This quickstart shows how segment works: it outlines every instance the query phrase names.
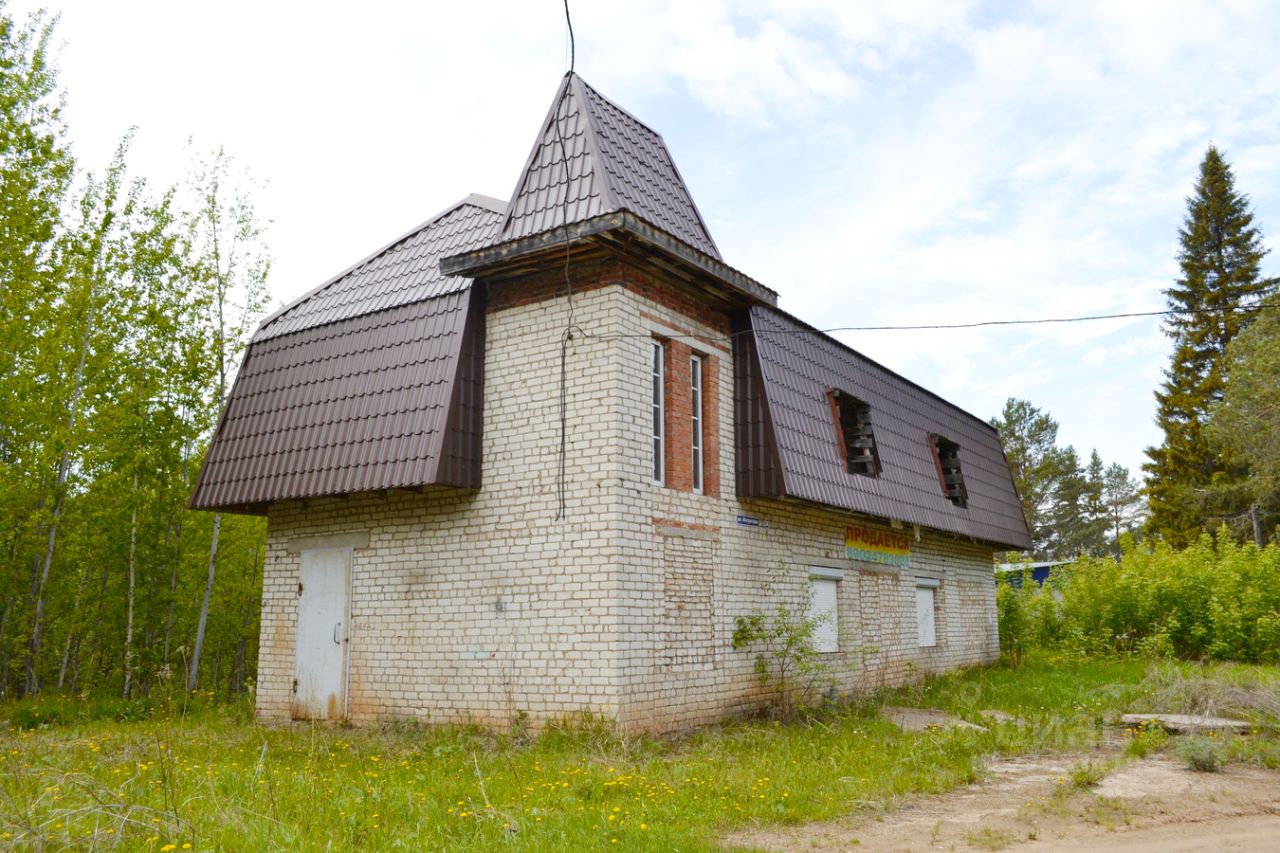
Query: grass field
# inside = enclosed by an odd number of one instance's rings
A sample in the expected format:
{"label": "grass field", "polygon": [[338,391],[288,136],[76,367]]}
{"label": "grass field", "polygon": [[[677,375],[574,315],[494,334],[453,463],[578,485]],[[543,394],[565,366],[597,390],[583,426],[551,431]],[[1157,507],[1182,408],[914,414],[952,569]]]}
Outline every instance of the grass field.
{"label": "grass field", "polygon": [[[1079,661],[1042,657],[1015,668],[996,667],[957,674],[824,710],[793,723],[741,722],[712,727],[678,739],[617,736],[600,722],[584,721],[525,740],[494,736],[483,731],[406,725],[366,728],[255,725],[243,709],[215,708],[130,722],[91,719],[93,707],[0,705],[0,845],[22,849],[261,850],[525,850],[610,849],[686,851],[712,849],[721,832],[754,824],[802,822],[887,806],[909,793],[940,791],[978,779],[991,756],[1031,752],[1088,751],[1102,737],[1104,719],[1126,710],[1183,710],[1148,707],[1155,693],[1165,705],[1205,700],[1206,684],[1275,686],[1280,678],[1275,668],[1167,666],[1154,674],[1149,663],[1133,659]],[[975,721],[984,708],[1005,711],[1028,723],[993,725],[988,732],[945,730],[905,734],[879,716],[884,703],[941,708]],[[1264,732],[1231,748],[1235,759],[1280,765],[1275,737]],[[1266,703],[1245,709],[1265,729],[1276,722]]]}

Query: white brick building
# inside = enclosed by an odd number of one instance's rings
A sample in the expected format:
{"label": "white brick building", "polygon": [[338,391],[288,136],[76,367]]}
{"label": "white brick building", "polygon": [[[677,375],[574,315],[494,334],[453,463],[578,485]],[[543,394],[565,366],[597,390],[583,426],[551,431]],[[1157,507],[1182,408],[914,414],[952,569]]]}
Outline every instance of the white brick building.
{"label": "white brick building", "polygon": [[736,618],[783,602],[824,615],[817,637],[840,693],[904,680],[913,674],[990,661],[997,656],[992,550],[1028,547],[1026,525],[993,429],[777,309],[776,294],[723,263],[659,136],[571,75],[559,90],[510,203],[471,196],[266,320],[253,339],[193,497],[193,506],[267,515],[269,527],[260,648],[258,710],[260,716],[471,721],[498,726],[591,713],[633,729],[668,730],[748,709],[764,697],[751,651],[731,648]]}

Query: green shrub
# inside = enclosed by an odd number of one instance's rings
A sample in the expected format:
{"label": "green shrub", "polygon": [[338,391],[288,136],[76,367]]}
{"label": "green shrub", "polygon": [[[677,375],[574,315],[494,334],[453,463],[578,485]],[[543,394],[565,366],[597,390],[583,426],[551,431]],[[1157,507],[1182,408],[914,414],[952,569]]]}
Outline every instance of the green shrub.
{"label": "green shrub", "polygon": [[[998,580],[996,592],[1000,649],[1002,654],[1010,663],[1019,664],[1031,645],[1032,635],[1031,619],[1027,609],[1023,591],[1012,586],[1006,575],[1001,575]],[[1024,586],[1028,582],[1024,576]]]}
{"label": "green shrub", "polygon": [[1280,662],[1280,547],[1274,543],[1266,548],[1237,544],[1224,528],[1215,538],[1204,534],[1198,542],[1180,551],[1161,544],[1139,548],[1128,545],[1120,558],[1082,558],[1067,567],[1056,569],[1052,589],[1013,588],[1002,582],[996,591],[1002,649],[1015,662],[1034,646],[1085,655],[1132,654],[1153,658],[1209,659],[1248,662]]}
{"label": "green shrub", "polygon": [[1224,748],[1220,740],[1202,736],[1193,736],[1180,739],[1176,748],[1179,756],[1190,769],[1200,772],[1217,772],[1222,768]]}
{"label": "green shrub", "polygon": [[1087,761],[1073,764],[1069,771],[1072,787],[1076,789],[1091,789],[1100,783],[1111,769],[1112,764],[1105,762]]}

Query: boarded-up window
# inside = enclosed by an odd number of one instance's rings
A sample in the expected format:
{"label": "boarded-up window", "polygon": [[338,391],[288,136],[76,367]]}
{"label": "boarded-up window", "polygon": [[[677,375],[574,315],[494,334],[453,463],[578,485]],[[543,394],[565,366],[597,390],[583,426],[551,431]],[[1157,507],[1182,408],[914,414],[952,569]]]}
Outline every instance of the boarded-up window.
{"label": "boarded-up window", "polygon": [[960,462],[960,445],[939,435],[932,435],[930,438],[940,485],[945,497],[955,505],[962,508],[967,507],[967,491]]}
{"label": "boarded-up window", "polygon": [[827,393],[835,430],[838,450],[849,473],[878,478],[881,469],[871,421],[871,410],[868,404],[843,391],[832,389]]}
{"label": "boarded-up window", "polygon": [[918,636],[918,646],[923,647],[933,647],[937,645],[936,632],[936,594],[939,584],[938,580],[930,578],[916,578],[915,594],[916,600]]}
{"label": "boarded-up window", "polygon": [[708,668],[714,664],[713,576],[716,543],[713,539],[678,535],[663,535],[663,601],[664,605],[663,654],[665,667],[674,671]]}
{"label": "boarded-up window", "polygon": [[839,647],[838,602],[839,583],[837,570],[812,569],[809,581],[809,599],[807,613],[807,618],[814,621],[812,640],[816,651],[822,653],[837,652]]}

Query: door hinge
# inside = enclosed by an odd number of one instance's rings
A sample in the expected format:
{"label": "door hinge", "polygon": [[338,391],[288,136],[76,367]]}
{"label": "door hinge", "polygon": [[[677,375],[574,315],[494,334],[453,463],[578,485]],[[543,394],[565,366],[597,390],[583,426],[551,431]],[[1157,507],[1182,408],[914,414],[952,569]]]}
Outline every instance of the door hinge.
{"label": "door hinge", "polygon": [[297,595],[300,597],[303,593],[303,583],[299,580],[297,587]]}
{"label": "door hinge", "polygon": [[298,688],[298,679],[294,678],[292,682],[292,693],[296,695]]}

